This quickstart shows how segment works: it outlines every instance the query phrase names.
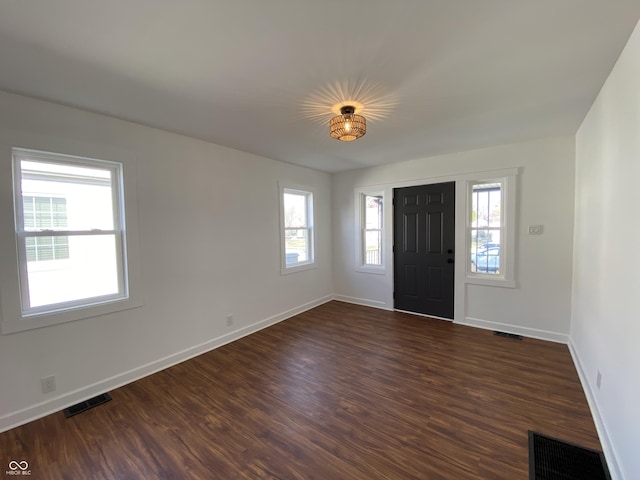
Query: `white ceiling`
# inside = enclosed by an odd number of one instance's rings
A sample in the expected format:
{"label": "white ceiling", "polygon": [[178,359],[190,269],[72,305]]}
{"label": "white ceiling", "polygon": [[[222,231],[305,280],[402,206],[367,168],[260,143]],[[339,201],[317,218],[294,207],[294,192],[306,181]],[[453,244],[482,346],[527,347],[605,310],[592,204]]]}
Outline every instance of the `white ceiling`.
{"label": "white ceiling", "polygon": [[[390,163],[444,153],[549,136],[574,134],[640,17],[640,0],[198,0],[0,0],[0,89],[41,98],[196,137],[252,153],[329,172]],[[345,144],[328,137],[328,125],[332,104],[348,100],[360,101],[369,124],[365,138]]]}

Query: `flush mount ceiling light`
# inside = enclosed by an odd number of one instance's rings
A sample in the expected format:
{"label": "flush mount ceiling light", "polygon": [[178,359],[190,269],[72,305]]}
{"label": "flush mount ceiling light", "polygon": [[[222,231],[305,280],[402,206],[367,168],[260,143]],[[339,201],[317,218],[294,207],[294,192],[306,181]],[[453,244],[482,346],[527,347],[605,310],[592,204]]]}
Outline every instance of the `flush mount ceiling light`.
{"label": "flush mount ceiling light", "polygon": [[341,114],[334,117],[330,120],[330,135],[332,138],[347,142],[355,140],[365,135],[366,131],[366,120],[363,116],[355,114],[355,107],[350,105],[345,105],[340,108],[340,112]]}

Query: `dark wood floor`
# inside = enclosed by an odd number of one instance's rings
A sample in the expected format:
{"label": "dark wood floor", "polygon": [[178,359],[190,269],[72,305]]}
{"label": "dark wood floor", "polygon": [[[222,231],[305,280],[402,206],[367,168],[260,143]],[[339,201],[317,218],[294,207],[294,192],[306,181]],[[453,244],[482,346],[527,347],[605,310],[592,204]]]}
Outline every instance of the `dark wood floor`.
{"label": "dark wood floor", "polygon": [[528,476],[527,430],[531,429],[593,448],[601,447],[567,346],[529,339],[521,341],[493,336],[490,332],[414,316],[331,302],[236,342],[111,392],[112,401],[69,419],[60,412],[0,435],[1,472],[11,460],[28,460],[33,479],[361,479],[526,480]]}

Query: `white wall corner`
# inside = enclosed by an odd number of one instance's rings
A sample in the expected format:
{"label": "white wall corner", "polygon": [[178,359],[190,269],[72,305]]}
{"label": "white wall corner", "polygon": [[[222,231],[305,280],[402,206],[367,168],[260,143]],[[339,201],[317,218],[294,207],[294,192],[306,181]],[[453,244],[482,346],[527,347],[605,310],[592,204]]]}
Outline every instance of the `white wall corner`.
{"label": "white wall corner", "polygon": [[569,337],[568,347],[578,374],[579,378],[589,406],[604,453],[612,480],[623,480],[618,460],[613,449],[606,425],[599,409],[597,401],[590,384],[588,381],[588,377],[581,361],[579,354],[572,337]]}
{"label": "white wall corner", "polygon": [[333,299],[337,301],[376,308],[385,310],[389,311],[393,311],[393,307],[388,305],[386,302],[368,299],[352,297],[343,295],[334,295]]}

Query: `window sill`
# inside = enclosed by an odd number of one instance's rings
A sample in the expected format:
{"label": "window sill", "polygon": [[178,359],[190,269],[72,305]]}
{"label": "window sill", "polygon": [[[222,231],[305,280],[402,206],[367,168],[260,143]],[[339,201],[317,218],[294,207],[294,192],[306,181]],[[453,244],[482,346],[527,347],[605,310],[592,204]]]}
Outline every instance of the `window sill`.
{"label": "window sill", "polygon": [[[20,315],[20,312],[3,312],[4,318],[0,325],[1,334],[4,335],[26,331],[99,316],[140,307],[144,304],[141,299],[129,297],[128,299],[112,301],[90,305],[64,309],[65,310]],[[11,320],[14,318],[18,320]]]}
{"label": "window sill", "polygon": [[355,271],[357,272],[371,274],[383,275],[387,272],[384,266],[365,266],[361,265],[355,267]]}
{"label": "window sill", "polygon": [[515,280],[502,278],[500,277],[495,278],[491,278],[487,276],[473,275],[467,275],[465,283],[469,284],[490,286],[506,288],[517,288],[517,284]]}
{"label": "window sill", "polygon": [[285,267],[281,267],[281,275],[286,275],[303,271],[314,269],[317,267],[315,262],[311,263],[306,263],[294,265],[295,266]]}

